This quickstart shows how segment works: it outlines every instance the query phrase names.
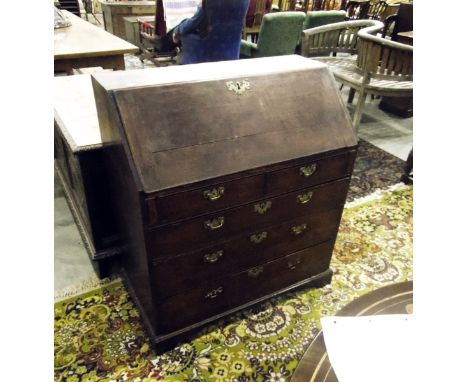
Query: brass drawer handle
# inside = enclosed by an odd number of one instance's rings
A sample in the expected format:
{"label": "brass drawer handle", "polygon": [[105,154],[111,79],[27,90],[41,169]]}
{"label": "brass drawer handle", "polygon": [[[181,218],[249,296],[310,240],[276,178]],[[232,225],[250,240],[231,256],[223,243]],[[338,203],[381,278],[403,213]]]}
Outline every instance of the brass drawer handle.
{"label": "brass drawer handle", "polygon": [[304,194],[299,194],[296,199],[298,203],[303,204],[304,204],[308,203],[311,199],[314,193],[312,192],[314,191],[311,191]]}
{"label": "brass drawer handle", "polygon": [[264,231],[258,234],[254,234],[250,236],[250,241],[256,244],[258,244],[262,242],[267,238],[268,234],[268,232]]}
{"label": "brass drawer handle", "polygon": [[209,263],[214,263],[218,261],[223,255],[223,251],[221,250],[218,251],[210,254],[205,254],[203,258],[204,258],[204,262]]}
{"label": "brass drawer handle", "polygon": [[291,229],[292,233],[296,235],[299,235],[303,233],[306,229],[307,228],[307,224],[305,223],[302,224],[297,226],[293,226]]}
{"label": "brass drawer handle", "polygon": [[303,260],[299,259],[294,261],[289,261],[287,265],[288,268],[292,270],[294,270],[302,261]]}
{"label": "brass drawer handle", "polygon": [[224,223],[224,217],[220,217],[212,220],[206,220],[204,223],[204,225],[205,229],[214,230],[218,229],[222,227]]}
{"label": "brass drawer handle", "polygon": [[225,188],[222,186],[218,187],[211,190],[207,190],[203,191],[203,196],[211,201],[214,201],[220,199],[224,194]]}
{"label": "brass drawer handle", "polygon": [[317,166],[316,164],[310,164],[312,165],[300,167],[300,174],[305,177],[308,177],[315,173]]}
{"label": "brass drawer handle", "polygon": [[221,286],[217,288],[212,290],[212,291],[206,293],[204,297],[207,299],[213,299],[219,296],[223,291],[223,287]]}
{"label": "brass drawer handle", "polygon": [[260,267],[251,268],[253,269],[248,270],[248,276],[254,278],[256,277],[264,271],[263,266],[258,266]]}
{"label": "brass drawer handle", "polygon": [[272,203],[271,201],[268,201],[264,202],[258,203],[254,205],[254,211],[260,214],[265,214],[271,207]]}

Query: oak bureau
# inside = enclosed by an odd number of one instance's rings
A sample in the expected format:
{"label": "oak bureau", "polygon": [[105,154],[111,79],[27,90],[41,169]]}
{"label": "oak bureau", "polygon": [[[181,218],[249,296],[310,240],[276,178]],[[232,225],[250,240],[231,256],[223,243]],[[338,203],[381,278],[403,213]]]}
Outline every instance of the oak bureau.
{"label": "oak bureau", "polygon": [[330,260],[356,155],[357,141],[332,75],[325,65],[297,56],[277,57],[97,74],[92,77],[114,212],[127,249],[123,262],[128,288],[135,299],[157,351],[163,351],[206,323],[281,293],[305,286],[322,286],[331,280]]}

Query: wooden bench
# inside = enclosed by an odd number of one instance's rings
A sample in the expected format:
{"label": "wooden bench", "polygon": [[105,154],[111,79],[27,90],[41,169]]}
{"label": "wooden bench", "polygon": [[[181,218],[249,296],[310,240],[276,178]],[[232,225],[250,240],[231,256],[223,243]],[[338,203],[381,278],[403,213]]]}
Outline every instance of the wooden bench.
{"label": "wooden bench", "polygon": [[[411,97],[413,89],[412,75],[413,47],[408,45],[395,42],[377,36],[384,26],[381,22],[373,20],[364,20],[332,24],[303,31],[302,54],[307,56],[314,55],[329,55],[335,52],[349,53],[348,57],[320,57],[316,59],[326,63],[332,71],[337,82],[349,87],[360,93],[353,118],[354,129],[358,130],[367,94],[389,97]],[[373,24],[363,28],[365,22]],[[353,56],[356,51],[357,55]]]}

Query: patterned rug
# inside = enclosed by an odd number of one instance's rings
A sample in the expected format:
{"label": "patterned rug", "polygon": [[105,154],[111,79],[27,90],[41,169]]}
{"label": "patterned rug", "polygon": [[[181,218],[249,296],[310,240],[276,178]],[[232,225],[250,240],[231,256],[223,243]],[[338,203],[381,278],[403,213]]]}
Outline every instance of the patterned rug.
{"label": "patterned rug", "polygon": [[115,280],[91,291],[55,304],[55,380],[64,382],[95,381],[115,382],[126,381],[145,382],[162,380],[167,381],[270,381],[285,382],[289,380],[301,357],[320,328],[320,317],[331,315],[355,298],[385,285],[412,279],[412,187],[398,185],[391,190],[377,193],[347,205],[343,217],[331,265],[334,273],[331,285],[318,289],[305,289],[272,299],[257,308],[244,310],[223,321],[202,330],[194,340],[158,357],[150,347],[135,307],[120,280]]}
{"label": "patterned rug", "polygon": [[402,160],[364,140],[360,140],[359,143],[357,156],[355,162],[353,173],[347,198],[347,202],[370,194],[380,189],[384,189],[395,184],[400,182],[401,175],[404,173],[405,161]]}

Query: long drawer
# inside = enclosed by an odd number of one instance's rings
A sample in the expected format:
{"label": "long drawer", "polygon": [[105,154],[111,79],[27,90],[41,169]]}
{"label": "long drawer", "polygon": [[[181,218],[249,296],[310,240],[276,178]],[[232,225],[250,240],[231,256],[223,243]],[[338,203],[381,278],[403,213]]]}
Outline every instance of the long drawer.
{"label": "long drawer", "polygon": [[348,188],[349,178],[345,178],[334,182],[268,199],[208,215],[170,225],[156,228],[146,233],[148,256],[153,257],[174,255],[194,250],[209,243],[214,243],[223,239],[246,232],[289,220],[292,218],[314,214],[319,214],[324,211],[336,209],[344,204]]}
{"label": "long drawer", "polygon": [[276,195],[342,178],[351,174],[351,170],[355,152],[351,152],[310,161],[298,166],[289,167],[279,170],[218,183],[209,186],[188,191],[182,191],[161,196],[153,196],[145,201],[148,214],[148,225],[155,225],[176,221],[226,208],[244,204],[261,199],[269,195]]}
{"label": "long drawer", "polygon": [[268,227],[260,231],[252,231],[206,248],[182,255],[167,258],[155,258],[152,263],[151,280],[156,291],[155,296],[159,300],[204,283],[208,280],[224,275],[236,273],[279,257],[317,244],[332,239],[336,234],[340,220],[342,208],[326,211],[317,215],[300,217],[281,224]]}
{"label": "long drawer", "polygon": [[236,307],[282,289],[325,271],[328,269],[334,242],[333,240],[295,253],[290,255],[224,278],[210,280],[203,288],[194,284],[190,290],[155,303],[158,305],[158,333],[168,333],[183,328],[193,323],[206,319],[222,312],[227,309]]}

